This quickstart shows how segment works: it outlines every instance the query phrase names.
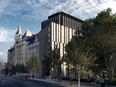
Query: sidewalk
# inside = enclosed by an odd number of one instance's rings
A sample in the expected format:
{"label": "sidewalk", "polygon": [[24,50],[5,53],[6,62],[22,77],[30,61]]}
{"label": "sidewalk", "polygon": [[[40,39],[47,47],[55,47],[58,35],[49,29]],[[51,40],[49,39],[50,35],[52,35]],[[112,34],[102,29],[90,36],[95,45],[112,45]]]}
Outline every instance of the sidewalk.
{"label": "sidewalk", "polygon": [[[77,82],[74,81],[72,86],[71,86],[71,82],[69,81],[62,80],[60,83],[58,80],[52,79],[32,79],[35,80],[49,83],[57,84],[65,87],[77,87]],[[99,84],[93,85],[92,85],[89,83],[82,83],[81,81],[81,87],[100,87],[100,85]],[[110,87],[112,87],[111,85]]]}

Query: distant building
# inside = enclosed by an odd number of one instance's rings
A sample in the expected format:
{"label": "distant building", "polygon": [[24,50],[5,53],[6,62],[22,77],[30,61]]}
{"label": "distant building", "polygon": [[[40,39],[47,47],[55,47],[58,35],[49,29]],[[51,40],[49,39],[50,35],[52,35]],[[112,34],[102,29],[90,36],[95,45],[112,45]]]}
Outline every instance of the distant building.
{"label": "distant building", "polygon": [[5,69],[6,65],[5,63],[0,62],[0,75],[3,74],[3,70]]}
{"label": "distant building", "polygon": [[14,54],[15,50],[14,46],[9,49],[7,54],[9,55],[7,55],[8,61],[8,65],[12,64],[15,65],[15,61]]}
{"label": "distant building", "polygon": [[23,36],[22,33],[21,28],[19,25],[15,36],[15,45],[14,43],[13,47],[11,47],[8,51],[8,64],[14,64],[12,65],[20,64],[24,64],[25,65],[28,60],[32,55],[33,54],[39,57],[39,45],[38,34],[33,34],[32,32],[28,31],[27,30]]}
{"label": "distant building", "polygon": [[[45,73],[47,69],[45,68],[47,68],[46,63],[45,55],[48,55],[50,46],[52,49],[52,51],[55,47],[57,44],[57,46],[60,50],[60,57],[64,57],[63,56],[65,53],[65,47],[72,38],[72,37],[74,34],[76,30],[80,30],[82,26],[83,21],[77,18],[63,12],[59,12],[55,14],[54,14],[50,16],[49,16],[47,20],[41,23],[41,31],[39,33],[39,54],[41,55],[39,55],[43,63],[43,75],[44,77],[46,73]],[[67,76],[66,70],[66,66],[64,62],[62,65],[61,63],[61,72],[63,76]]]}

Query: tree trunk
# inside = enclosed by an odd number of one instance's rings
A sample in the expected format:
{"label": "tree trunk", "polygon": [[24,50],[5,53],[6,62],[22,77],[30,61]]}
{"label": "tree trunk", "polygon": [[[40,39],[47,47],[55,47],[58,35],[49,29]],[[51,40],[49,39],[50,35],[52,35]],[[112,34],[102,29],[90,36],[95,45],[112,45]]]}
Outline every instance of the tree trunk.
{"label": "tree trunk", "polygon": [[32,80],[32,72],[30,72],[30,77]]}
{"label": "tree trunk", "polygon": [[36,72],[34,72],[35,76],[34,78],[36,78]]}
{"label": "tree trunk", "polygon": [[78,87],[80,87],[80,71],[78,71]]}
{"label": "tree trunk", "polygon": [[113,80],[114,72],[115,68],[114,70],[111,66],[112,69],[109,70],[109,74],[110,80],[111,82]]}
{"label": "tree trunk", "polygon": [[80,87],[80,67],[81,66],[77,65],[78,77],[78,87]]}
{"label": "tree trunk", "polygon": [[111,57],[106,55],[105,58],[105,60],[108,72],[110,79],[111,82],[113,79],[115,67],[115,64],[114,64],[112,59],[110,58]]}
{"label": "tree trunk", "polygon": [[67,68],[68,76],[69,78],[69,63]]}
{"label": "tree trunk", "polygon": [[110,64],[111,68],[111,78],[110,78],[112,82],[114,74],[115,70],[115,65],[116,67],[115,62],[113,58],[111,58],[111,66]]}

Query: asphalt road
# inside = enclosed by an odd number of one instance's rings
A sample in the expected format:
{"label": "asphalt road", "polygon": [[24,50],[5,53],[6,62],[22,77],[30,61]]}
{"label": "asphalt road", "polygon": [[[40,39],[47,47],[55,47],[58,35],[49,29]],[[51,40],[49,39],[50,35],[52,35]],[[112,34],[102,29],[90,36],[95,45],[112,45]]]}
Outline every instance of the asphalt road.
{"label": "asphalt road", "polygon": [[0,79],[0,87],[64,87],[62,86],[50,83],[43,82],[39,81],[29,80],[22,79],[14,77],[1,76]]}

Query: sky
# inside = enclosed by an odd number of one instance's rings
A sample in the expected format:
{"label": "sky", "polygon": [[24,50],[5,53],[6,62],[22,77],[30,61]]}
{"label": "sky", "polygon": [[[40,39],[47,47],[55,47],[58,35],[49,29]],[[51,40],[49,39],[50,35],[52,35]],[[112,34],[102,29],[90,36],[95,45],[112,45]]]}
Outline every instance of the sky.
{"label": "sky", "polygon": [[7,52],[10,47],[14,44],[14,39],[15,35],[18,25],[20,25],[22,29],[23,35],[27,29],[28,30],[34,33],[38,33],[41,29],[41,22],[47,19],[48,16],[60,11],[63,11],[67,13],[80,19],[84,20],[88,18],[92,18],[94,17],[101,11],[108,8],[111,8],[113,13],[116,13],[116,0],[0,0],[0,62],[7,62]]}

